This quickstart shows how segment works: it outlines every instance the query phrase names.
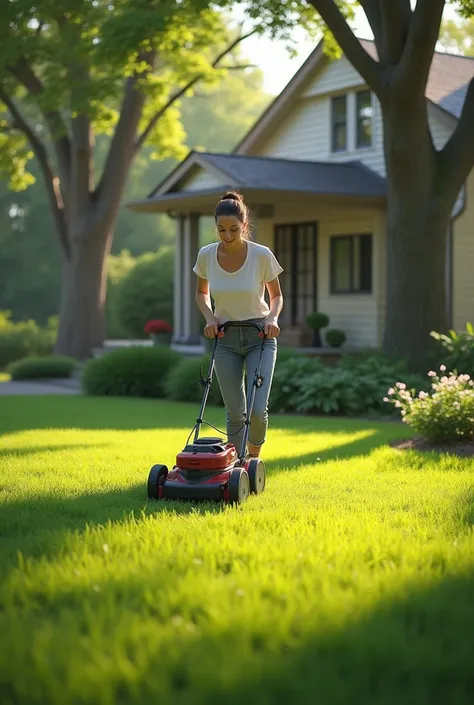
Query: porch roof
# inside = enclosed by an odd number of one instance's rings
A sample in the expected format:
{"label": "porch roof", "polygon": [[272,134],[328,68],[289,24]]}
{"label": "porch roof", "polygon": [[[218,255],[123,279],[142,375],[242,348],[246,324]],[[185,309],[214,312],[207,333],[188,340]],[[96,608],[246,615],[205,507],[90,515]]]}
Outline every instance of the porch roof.
{"label": "porch roof", "polygon": [[[212,205],[225,190],[238,188],[250,204],[274,204],[284,199],[312,200],[316,198],[379,201],[386,199],[386,180],[358,161],[339,163],[316,161],[307,161],[237,155],[192,152],[145,200],[130,203],[126,206],[134,211],[149,212],[185,211],[191,209],[202,209]],[[209,172],[222,184],[201,189],[180,190],[186,180],[195,171],[197,166]]]}

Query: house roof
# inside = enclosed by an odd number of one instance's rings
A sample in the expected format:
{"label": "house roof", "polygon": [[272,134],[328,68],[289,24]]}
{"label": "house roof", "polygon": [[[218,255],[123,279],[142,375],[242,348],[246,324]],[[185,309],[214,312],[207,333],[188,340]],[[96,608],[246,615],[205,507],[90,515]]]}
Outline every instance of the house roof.
{"label": "house roof", "polygon": [[270,190],[287,190],[290,183],[292,191],[361,196],[383,196],[386,192],[386,180],[358,161],[339,163],[333,163],[318,161],[305,161],[266,157],[236,155],[231,154],[200,153],[201,158],[231,178],[238,187],[254,187]]}
{"label": "house roof", "polygon": [[[194,152],[143,201],[138,201],[127,205],[133,210],[162,212],[176,208],[198,204],[208,197],[212,203],[228,189],[237,188],[249,199],[253,198],[255,202],[275,203],[286,196],[307,197],[322,196],[383,200],[386,196],[386,184],[385,179],[358,161],[339,163],[293,160],[265,157],[253,157],[240,155]],[[196,164],[222,177],[222,185],[197,190],[179,191],[180,177],[185,175]]]}

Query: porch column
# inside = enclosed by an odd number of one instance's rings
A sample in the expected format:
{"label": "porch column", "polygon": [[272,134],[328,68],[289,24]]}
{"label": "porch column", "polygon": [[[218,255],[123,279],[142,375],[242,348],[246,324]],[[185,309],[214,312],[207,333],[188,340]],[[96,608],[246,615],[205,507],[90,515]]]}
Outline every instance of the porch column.
{"label": "porch column", "polygon": [[176,222],[177,226],[174,267],[173,292],[173,343],[177,344],[181,343],[184,334],[183,323],[183,306],[182,283],[183,279],[182,275],[183,261],[184,227],[184,215],[179,215]]}
{"label": "porch column", "polygon": [[182,308],[182,328],[181,343],[191,345],[199,345],[201,341],[200,320],[200,313],[195,300],[195,288],[196,276],[192,270],[196,260],[199,247],[199,214],[192,213],[185,216],[184,221],[181,264],[181,274],[180,278],[181,284]]}

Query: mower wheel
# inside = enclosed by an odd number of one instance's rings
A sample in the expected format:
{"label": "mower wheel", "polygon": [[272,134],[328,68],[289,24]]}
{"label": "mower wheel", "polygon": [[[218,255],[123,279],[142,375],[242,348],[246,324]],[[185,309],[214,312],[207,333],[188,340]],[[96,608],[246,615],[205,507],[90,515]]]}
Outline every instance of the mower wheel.
{"label": "mower wheel", "polygon": [[164,484],[167,478],[168,472],[167,466],[159,464],[155,464],[151,469],[148,478],[148,483],[147,487],[148,493],[148,498],[153,499],[160,499],[159,486]]}
{"label": "mower wheel", "polygon": [[248,473],[244,468],[237,467],[232,470],[230,475],[228,484],[229,496],[229,503],[233,505],[241,504],[247,500],[250,492],[250,485]]}
{"label": "mower wheel", "polygon": [[251,458],[248,464],[247,471],[249,476],[250,488],[250,492],[253,494],[258,494],[264,491],[266,479],[266,471],[264,462],[258,458]]}

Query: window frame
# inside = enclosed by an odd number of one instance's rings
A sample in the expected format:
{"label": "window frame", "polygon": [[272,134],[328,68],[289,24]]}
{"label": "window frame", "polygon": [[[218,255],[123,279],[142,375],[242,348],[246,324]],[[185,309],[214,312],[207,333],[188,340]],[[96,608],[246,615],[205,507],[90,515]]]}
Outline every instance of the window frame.
{"label": "window frame", "polygon": [[[348,93],[344,93],[342,94],[331,96],[331,152],[337,154],[347,152],[349,148],[349,124],[348,120],[349,116],[348,103]],[[345,132],[345,136],[344,147],[340,148],[336,147],[335,140],[335,127],[344,124]],[[344,121],[336,121],[335,118],[336,117],[334,107],[335,101],[341,101],[344,100]]]}
{"label": "window frame", "polygon": [[[330,280],[329,284],[330,294],[339,296],[350,295],[356,295],[371,296],[374,292],[373,269],[373,262],[374,242],[373,233],[367,232],[359,232],[361,233],[333,234],[330,237],[329,252],[329,272]],[[354,246],[356,238],[369,238],[370,244],[370,289],[355,288],[354,283],[355,264],[354,251]],[[336,288],[336,248],[338,243],[347,239],[350,243],[350,284],[349,289],[340,289]],[[360,275],[361,261],[359,264],[359,281]]]}

